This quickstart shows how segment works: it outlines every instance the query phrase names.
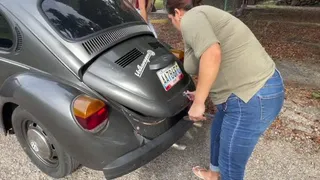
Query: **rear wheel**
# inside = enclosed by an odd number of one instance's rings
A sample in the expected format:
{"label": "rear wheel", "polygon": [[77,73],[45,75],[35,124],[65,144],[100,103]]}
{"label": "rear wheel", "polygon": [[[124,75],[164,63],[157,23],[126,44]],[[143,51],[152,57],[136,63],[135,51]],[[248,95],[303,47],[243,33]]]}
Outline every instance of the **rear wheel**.
{"label": "rear wheel", "polygon": [[72,173],[79,165],[73,158],[64,151],[57,141],[51,134],[49,130],[44,127],[41,123],[28,112],[20,107],[17,107],[14,111],[12,117],[12,125],[16,136],[21,146],[25,152],[31,160],[41,171],[54,178],[61,178],[66,176]]}

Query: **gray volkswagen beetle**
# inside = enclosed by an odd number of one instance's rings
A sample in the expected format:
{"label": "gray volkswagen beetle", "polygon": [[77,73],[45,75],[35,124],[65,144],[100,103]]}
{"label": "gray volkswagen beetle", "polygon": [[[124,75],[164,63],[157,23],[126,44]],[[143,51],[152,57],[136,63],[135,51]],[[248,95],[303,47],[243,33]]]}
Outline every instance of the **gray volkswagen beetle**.
{"label": "gray volkswagen beetle", "polygon": [[149,162],[169,148],[193,126],[192,122],[183,120],[191,103],[183,92],[195,90],[194,83],[184,70],[181,62],[173,52],[157,39],[137,11],[124,0],[0,0],[0,7],[0,112],[0,126],[4,135],[15,134],[21,146],[30,159],[41,171],[54,178],[61,178],[71,173],[81,165],[96,170],[103,171],[107,179],[116,178],[133,171]]}

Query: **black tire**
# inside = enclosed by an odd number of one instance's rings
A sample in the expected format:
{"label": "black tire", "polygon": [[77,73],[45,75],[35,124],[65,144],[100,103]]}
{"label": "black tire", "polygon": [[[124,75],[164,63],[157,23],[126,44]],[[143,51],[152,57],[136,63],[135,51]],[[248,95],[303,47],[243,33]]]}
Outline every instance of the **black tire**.
{"label": "black tire", "polygon": [[[49,130],[45,127],[34,117],[28,112],[20,107],[17,107],[14,111],[12,117],[12,125],[16,136],[21,146],[25,152],[34,164],[44,173],[54,178],[62,178],[70,174],[74,171],[79,167],[79,163],[74,160],[71,156],[64,152],[62,148],[55,138],[51,134]],[[43,137],[49,139],[48,144],[53,150],[50,156],[52,156],[52,164],[42,158],[32,149],[27,136],[27,130],[29,126],[32,130],[34,126],[38,133],[40,126],[41,128]],[[35,148],[39,150],[36,143]]]}

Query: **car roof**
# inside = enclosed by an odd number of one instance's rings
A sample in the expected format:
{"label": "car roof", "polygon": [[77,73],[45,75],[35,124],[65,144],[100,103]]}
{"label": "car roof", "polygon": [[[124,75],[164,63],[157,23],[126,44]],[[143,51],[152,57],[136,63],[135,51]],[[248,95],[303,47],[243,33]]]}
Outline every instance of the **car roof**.
{"label": "car roof", "polygon": [[[48,23],[46,18],[42,15],[42,11],[39,8],[39,4],[44,0],[1,0],[0,4],[1,3],[5,9],[7,9],[14,17],[37,37],[40,43],[41,43],[48,47],[53,54],[67,65],[69,69],[73,70],[75,73],[79,74],[79,71],[83,65],[90,61],[95,55],[105,50],[109,45],[121,39],[126,38],[118,36],[126,36],[130,37],[131,33],[135,32],[139,34],[152,34],[147,24],[143,24],[126,27],[122,29],[115,29],[109,32],[107,31],[79,42],[72,42],[66,39],[60,34]],[[92,44],[100,44],[100,47],[94,46],[93,48]],[[105,42],[101,42],[101,39],[106,39],[109,40]],[[109,42],[111,38],[114,42]]]}
{"label": "car roof", "polygon": [[2,0],[1,2],[2,8],[6,9],[9,13],[5,14],[12,16],[31,32],[37,38],[39,43],[41,43],[45,46],[62,62],[71,70],[76,74],[80,74],[79,73],[80,68],[89,60],[89,57],[83,56],[79,50],[79,45],[70,43],[66,41],[47,23],[45,18],[42,15],[38,8],[38,4],[43,0]]}

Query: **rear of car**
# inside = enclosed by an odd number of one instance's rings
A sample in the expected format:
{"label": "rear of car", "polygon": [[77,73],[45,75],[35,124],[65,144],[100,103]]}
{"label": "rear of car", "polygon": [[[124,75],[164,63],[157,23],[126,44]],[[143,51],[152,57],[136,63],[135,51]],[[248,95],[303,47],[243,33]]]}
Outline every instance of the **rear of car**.
{"label": "rear of car", "polygon": [[[142,18],[131,4],[125,0],[35,0],[40,16],[35,17],[48,31],[47,36],[55,37],[54,43],[61,46],[48,46],[52,53],[61,56],[65,52],[72,54],[61,58],[62,64],[75,74],[89,91],[82,91],[80,87],[72,88],[65,85],[43,82],[40,86],[57,86],[58,91],[52,95],[62,93],[64,100],[59,108],[70,109],[70,113],[64,114],[53,111],[47,114],[53,121],[43,122],[64,150],[79,163],[90,168],[103,171],[107,179],[121,176],[134,170],[147,163],[170,147],[192,126],[191,122],[182,120],[187,113],[191,102],[183,93],[188,90],[193,91],[195,86],[191,78],[184,70],[181,62],[158,40],[154,36]],[[51,44],[40,30],[30,28],[44,44]],[[24,79],[30,78],[29,82],[35,79],[29,74]],[[73,121],[62,121],[61,118],[68,118]],[[55,99],[62,98],[56,95]]]}
{"label": "rear of car", "polygon": [[147,27],[147,25],[128,1],[112,1],[94,0],[90,1],[80,0],[59,1],[55,0],[44,0],[41,4],[41,8],[50,25],[67,41],[78,43],[82,45],[88,58],[79,70],[79,75],[85,84],[109,100],[118,103],[125,116],[132,124],[136,131],[148,138],[152,139],[163,133],[170,128],[186,113],[186,109],[190,103],[187,97],[182,93],[187,90],[194,90],[194,85],[192,80],[185,72],[180,61],[160,42],[154,37],[151,31],[148,32],[141,27]]}

